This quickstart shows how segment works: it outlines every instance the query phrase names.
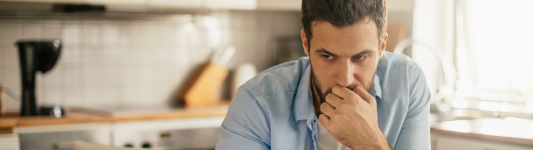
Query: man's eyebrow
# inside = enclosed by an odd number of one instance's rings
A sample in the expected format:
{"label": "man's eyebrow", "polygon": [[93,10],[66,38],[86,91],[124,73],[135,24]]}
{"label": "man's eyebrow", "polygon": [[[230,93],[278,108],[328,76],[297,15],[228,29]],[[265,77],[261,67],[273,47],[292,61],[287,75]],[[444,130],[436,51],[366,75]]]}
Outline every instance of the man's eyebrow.
{"label": "man's eyebrow", "polygon": [[[337,57],[338,55],[332,53],[323,48],[316,50],[317,53],[325,53],[332,56]],[[357,57],[355,56],[362,55],[372,53],[373,51],[369,49],[365,49],[365,50],[357,54],[352,55],[352,57]]]}
{"label": "man's eyebrow", "polygon": [[369,49],[365,49],[365,50],[357,54],[353,55],[351,56],[353,57],[357,57],[355,56],[362,55],[372,53],[373,51]]}
{"label": "man's eyebrow", "polygon": [[337,55],[330,52],[323,48],[321,48],[315,51],[318,53],[325,53],[332,56],[337,57]]}

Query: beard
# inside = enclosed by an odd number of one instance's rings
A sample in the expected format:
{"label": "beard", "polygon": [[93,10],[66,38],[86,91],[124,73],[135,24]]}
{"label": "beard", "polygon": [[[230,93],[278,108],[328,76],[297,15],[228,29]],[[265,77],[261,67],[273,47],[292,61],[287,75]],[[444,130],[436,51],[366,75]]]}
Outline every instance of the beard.
{"label": "beard", "polygon": [[[311,65],[311,81],[314,88],[313,92],[317,94],[317,95],[320,100],[320,104],[326,102],[325,98],[328,94],[332,93],[332,87],[329,87],[323,94],[321,87],[320,81],[317,79],[313,69]],[[372,80],[366,85],[370,85],[367,87],[363,87],[366,91],[370,93],[370,90],[373,85],[374,77],[376,72],[374,72],[374,76],[372,76]],[[356,86],[360,86],[357,84],[352,84],[346,87],[346,88],[352,91]],[[363,84],[362,86],[364,86]]]}

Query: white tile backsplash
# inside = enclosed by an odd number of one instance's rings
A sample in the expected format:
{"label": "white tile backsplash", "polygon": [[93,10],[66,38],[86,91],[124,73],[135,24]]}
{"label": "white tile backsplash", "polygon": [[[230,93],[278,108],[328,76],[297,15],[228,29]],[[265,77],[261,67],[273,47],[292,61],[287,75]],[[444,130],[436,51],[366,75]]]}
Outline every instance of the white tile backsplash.
{"label": "white tile backsplash", "polygon": [[2,33],[2,41],[0,41],[1,44],[7,44],[14,45],[14,44],[19,38],[19,27],[22,27],[15,21],[1,21]]}
{"label": "white tile backsplash", "polygon": [[[193,15],[179,15],[149,18],[80,18],[76,19],[56,18],[37,19],[19,18],[8,18],[0,19],[0,82],[16,93],[20,95],[20,78],[17,48],[14,41],[23,38],[57,38],[63,40],[63,49],[59,60],[55,67],[45,74],[38,74],[38,100],[40,104],[58,104],[68,106],[143,105],[159,105],[169,103],[171,97],[187,83],[187,79],[198,66],[208,60],[214,49],[225,49],[227,45],[234,44],[238,51],[226,67],[232,68],[241,63],[254,63],[259,71],[269,68],[272,55],[268,48],[268,40],[274,37],[282,35],[299,35],[301,27],[299,21],[300,13],[294,12],[221,11],[209,14]],[[6,102],[8,109],[18,109],[20,104],[8,98]],[[204,16],[216,20],[216,24],[205,24]]]}
{"label": "white tile backsplash", "polygon": [[6,44],[1,44],[0,47],[3,52],[2,55],[2,63],[5,65],[14,65],[18,66],[19,62],[18,55],[18,50],[14,43],[9,44],[5,43]]}
{"label": "white tile backsplash", "polygon": [[24,21],[19,24],[22,28],[19,28],[19,38],[22,39],[37,39],[42,38],[41,33],[41,24],[39,23],[34,23],[31,21]]}

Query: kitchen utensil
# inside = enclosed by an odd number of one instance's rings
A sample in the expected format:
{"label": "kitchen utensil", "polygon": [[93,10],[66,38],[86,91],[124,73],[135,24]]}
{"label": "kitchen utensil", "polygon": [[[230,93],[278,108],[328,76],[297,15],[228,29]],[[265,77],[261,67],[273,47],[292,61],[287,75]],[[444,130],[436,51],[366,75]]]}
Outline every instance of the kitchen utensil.
{"label": "kitchen utensil", "polygon": [[247,64],[243,64],[238,67],[237,68],[233,76],[231,88],[231,96],[233,97],[235,94],[238,88],[245,83],[250,79],[254,77],[257,73],[256,69],[254,65],[249,63],[245,63]]}
{"label": "kitchen utensil", "polygon": [[220,101],[220,88],[219,90],[221,84],[228,74],[228,70],[224,67],[231,58],[235,52],[235,47],[230,46],[218,57],[214,56],[211,60],[203,64],[198,70],[179,96],[179,100],[184,103],[186,107],[199,107],[219,105]]}
{"label": "kitchen utensil", "polygon": [[62,43],[60,40],[21,40],[16,42],[18,49],[20,64],[21,75],[22,85],[22,94],[20,116],[34,116],[38,115],[37,104],[36,106],[35,87],[36,78],[35,76],[38,71],[45,73],[54,67],[59,57],[61,51]]}

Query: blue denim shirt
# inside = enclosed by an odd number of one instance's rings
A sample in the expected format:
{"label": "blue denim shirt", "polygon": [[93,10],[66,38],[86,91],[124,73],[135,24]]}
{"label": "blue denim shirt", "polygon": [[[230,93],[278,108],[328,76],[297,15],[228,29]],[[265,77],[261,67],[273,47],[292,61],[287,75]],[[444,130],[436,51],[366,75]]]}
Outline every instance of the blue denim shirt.
{"label": "blue denim shirt", "polygon": [[[312,92],[310,86],[310,73],[311,69],[308,57],[303,57],[296,61],[285,63],[271,68],[257,75],[239,88],[230,105],[226,116],[221,126],[222,134],[217,145],[216,150],[266,150],[271,149],[282,150],[316,150],[317,136],[317,120],[312,102]],[[373,84],[370,92],[375,98],[377,102],[378,122],[380,129],[395,150],[430,150],[429,122],[428,122],[430,93],[427,87],[425,78],[419,66],[405,55],[395,54],[385,52],[379,62]]]}

